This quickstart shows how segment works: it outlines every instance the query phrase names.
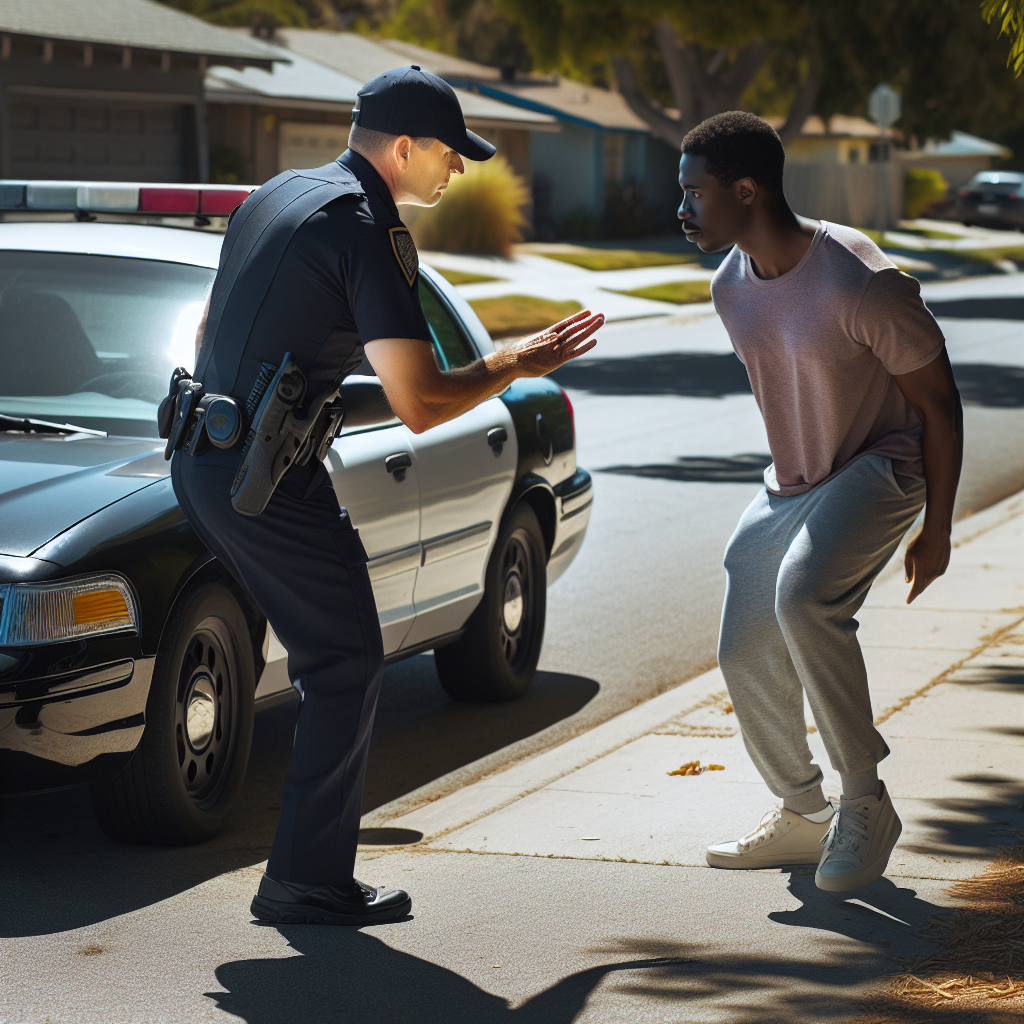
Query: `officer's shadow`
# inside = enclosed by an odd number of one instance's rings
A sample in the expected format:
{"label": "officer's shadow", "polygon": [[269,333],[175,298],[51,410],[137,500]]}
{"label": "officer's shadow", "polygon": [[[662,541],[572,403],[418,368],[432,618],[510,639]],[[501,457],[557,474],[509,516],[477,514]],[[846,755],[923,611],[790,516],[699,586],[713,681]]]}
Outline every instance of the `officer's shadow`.
{"label": "officer's shadow", "polygon": [[570,1024],[603,977],[610,972],[671,965],[665,958],[606,964],[573,974],[513,1010],[503,998],[489,993],[453,971],[392,948],[379,935],[395,925],[378,926],[370,932],[345,928],[275,925],[298,955],[275,959],[242,960],[224,964],[216,970],[217,980],[226,991],[205,994],[220,1008],[251,1024],[317,1024],[342,1021],[362,1024]]}

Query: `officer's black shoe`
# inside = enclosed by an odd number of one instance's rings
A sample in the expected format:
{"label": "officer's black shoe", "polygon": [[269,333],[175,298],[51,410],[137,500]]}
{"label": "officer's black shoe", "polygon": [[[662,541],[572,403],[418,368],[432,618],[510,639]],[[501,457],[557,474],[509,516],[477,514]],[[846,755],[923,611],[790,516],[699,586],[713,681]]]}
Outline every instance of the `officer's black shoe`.
{"label": "officer's black shoe", "polygon": [[411,898],[405,891],[397,889],[383,892],[356,880],[348,886],[313,885],[277,881],[264,873],[258,891],[251,905],[251,913],[260,920],[273,923],[296,923],[342,925],[363,925],[389,921],[405,916],[411,911]]}

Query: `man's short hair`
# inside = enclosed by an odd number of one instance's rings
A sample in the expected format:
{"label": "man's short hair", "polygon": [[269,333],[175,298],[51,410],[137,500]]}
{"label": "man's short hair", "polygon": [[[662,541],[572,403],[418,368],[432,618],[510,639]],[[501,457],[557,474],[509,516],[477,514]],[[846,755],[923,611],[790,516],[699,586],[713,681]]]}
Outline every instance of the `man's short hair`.
{"label": "man's short hair", "polygon": [[782,141],[770,124],[753,114],[741,111],[728,111],[710,117],[688,132],[682,143],[682,153],[705,158],[707,170],[726,189],[741,178],[751,178],[769,192],[782,194],[785,151]]}
{"label": "man's short hair", "polygon": [[[391,150],[398,136],[362,127],[357,124],[352,124],[350,131],[348,143],[349,147],[369,159],[382,157]],[[422,150],[430,149],[435,139],[428,137],[417,137],[412,140]]]}

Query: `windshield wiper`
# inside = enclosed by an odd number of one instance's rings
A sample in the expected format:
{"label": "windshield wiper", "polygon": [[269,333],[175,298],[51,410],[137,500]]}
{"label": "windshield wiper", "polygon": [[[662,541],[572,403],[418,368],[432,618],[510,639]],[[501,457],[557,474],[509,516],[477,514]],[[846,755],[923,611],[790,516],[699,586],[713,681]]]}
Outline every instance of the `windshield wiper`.
{"label": "windshield wiper", "polygon": [[79,433],[102,437],[108,436],[107,432],[84,427],[68,423],[61,423],[31,418],[13,416],[8,414],[0,413],[0,431],[5,431],[33,433],[74,434]]}

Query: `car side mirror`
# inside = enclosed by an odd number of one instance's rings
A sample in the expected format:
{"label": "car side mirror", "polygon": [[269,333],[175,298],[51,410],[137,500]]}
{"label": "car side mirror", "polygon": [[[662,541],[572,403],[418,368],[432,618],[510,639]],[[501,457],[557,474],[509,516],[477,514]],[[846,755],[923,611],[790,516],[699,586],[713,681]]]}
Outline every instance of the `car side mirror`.
{"label": "car side mirror", "polygon": [[340,390],[345,412],[343,432],[353,429],[359,429],[396,422],[397,418],[388,404],[383,388],[378,378],[366,376],[350,376],[342,382]]}

